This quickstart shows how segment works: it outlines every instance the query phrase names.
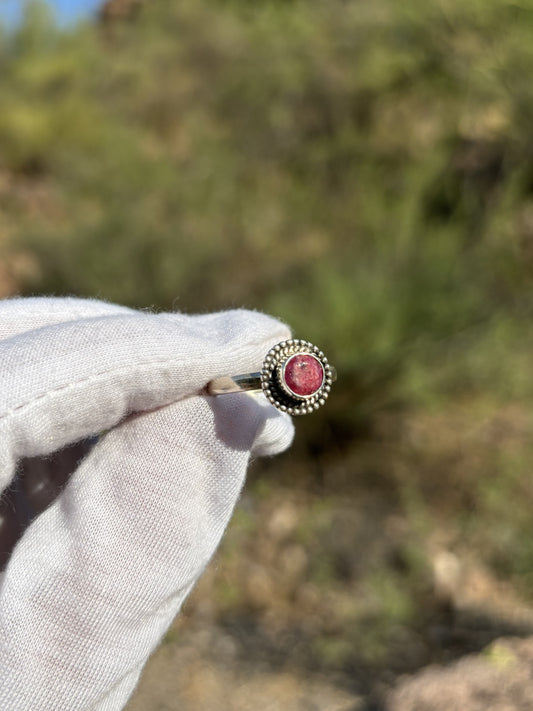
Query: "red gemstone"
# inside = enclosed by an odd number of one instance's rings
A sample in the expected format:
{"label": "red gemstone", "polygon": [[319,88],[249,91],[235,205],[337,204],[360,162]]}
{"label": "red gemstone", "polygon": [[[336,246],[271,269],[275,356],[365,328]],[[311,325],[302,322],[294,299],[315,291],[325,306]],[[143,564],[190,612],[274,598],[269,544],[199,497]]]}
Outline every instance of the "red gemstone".
{"label": "red gemstone", "polygon": [[297,354],[289,358],[286,363],[284,370],[284,380],[286,385],[293,394],[300,396],[309,396],[317,392],[323,384],[324,378],[324,368],[317,358],[309,354]]}

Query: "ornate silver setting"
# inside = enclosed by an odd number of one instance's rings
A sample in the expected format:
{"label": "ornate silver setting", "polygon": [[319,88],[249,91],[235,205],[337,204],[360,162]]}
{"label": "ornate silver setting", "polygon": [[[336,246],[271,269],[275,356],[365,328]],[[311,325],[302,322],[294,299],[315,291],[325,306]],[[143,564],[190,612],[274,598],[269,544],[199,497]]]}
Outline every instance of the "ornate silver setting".
{"label": "ornate silver setting", "polygon": [[[318,347],[307,341],[298,339],[288,339],[274,346],[267,354],[264,360],[260,376],[263,393],[272,404],[282,411],[292,415],[300,415],[309,414],[318,409],[324,404],[329,395],[332,383],[336,380],[336,373],[324,354]],[[293,356],[300,354],[313,357],[322,366],[323,376],[322,383],[318,390],[309,395],[298,395],[287,384],[285,378],[285,369],[288,362]]]}

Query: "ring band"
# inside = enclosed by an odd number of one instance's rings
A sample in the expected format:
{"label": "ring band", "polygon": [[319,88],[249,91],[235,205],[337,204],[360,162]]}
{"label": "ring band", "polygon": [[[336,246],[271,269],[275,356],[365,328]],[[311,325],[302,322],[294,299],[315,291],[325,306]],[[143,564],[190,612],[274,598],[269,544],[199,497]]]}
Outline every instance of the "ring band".
{"label": "ring band", "polygon": [[289,339],[274,346],[267,354],[264,360],[261,372],[250,373],[231,376],[220,376],[209,382],[206,387],[206,393],[214,396],[238,392],[262,391],[271,403],[282,411],[292,415],[308,414],[316,410],[325,403],[330,391],[332,383],[336,381],[336,371],[329,363],[323,352],[310,342],[297,339]]}

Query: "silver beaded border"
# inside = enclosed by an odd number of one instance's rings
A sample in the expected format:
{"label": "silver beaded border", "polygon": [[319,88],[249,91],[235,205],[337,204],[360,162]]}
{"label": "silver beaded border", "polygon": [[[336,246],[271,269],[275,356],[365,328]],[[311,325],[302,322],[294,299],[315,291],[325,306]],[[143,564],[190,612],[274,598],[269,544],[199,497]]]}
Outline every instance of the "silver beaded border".
{"label": "silver beaded border", "polygon": [[[318,347],[307,341],[298,339],[288,339],[274,346],[267,354],[264,360],[261,373],[261,387],[268,400],[279,409],[291,415],[298,415],[309,414],[318,409],[325,403],[335,378],[335,371],[330,365],[325,355]],[[324,373],[324,379],[321,388],[314,394],[307,396],[299,396],[293,393],[285,385],[283,379],[283,372],[286,361],[291,357],[298,354],[305,354],[315,357],[323,367]]]}

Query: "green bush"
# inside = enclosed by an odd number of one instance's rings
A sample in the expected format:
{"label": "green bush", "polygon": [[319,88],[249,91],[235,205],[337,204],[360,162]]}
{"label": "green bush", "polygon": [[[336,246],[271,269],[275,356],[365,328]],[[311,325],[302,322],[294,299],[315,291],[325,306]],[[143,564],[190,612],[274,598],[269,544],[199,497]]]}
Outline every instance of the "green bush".
{"label": "green bush", "polygon": [[527,77],[533,62],[528,35],[532,14],[512,3],[447,3],[436,8],[417,0],[400,4],[387,0],[362,8],[358,2],[224,4],[207,1],[147,4],[137,21],[107,34],[103,28],[82,27],[60,32],[35,5],[18,32],[2,37],[0,84],[0,160],[9,171],[45,181],[55,207],[49,215],[27,215],[13,208],[18,244],[30,245],[40,264],[39,277],[25,289],[95,295],[134,305],[191,310],[247,306],[269,309],[331,350],[354,395],[371,383],[396,382],[406,360],[427,356],[426,349],[452,340],[472,327],[483,339],[498,320],[529,317],[528,217],[531,169],[523,160],[532,150],[528,119],[533,101]]}

